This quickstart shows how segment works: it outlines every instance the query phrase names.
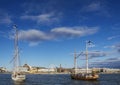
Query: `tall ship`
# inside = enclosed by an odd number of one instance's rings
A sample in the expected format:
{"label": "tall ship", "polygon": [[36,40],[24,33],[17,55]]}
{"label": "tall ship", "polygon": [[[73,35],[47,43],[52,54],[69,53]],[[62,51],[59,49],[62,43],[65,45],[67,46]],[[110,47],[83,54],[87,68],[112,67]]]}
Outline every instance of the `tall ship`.
{"label": "tall ship", "polygon": [[[99,74],[95,71],[94,70],[90,71],[88,67],[88,45],[90,42],[91,41],[87,42],[86,43],[86,53],[85,51],[86,59],[86,65],[85,72],[78,72],[77,69],[77,61],[76,61],[79,56],[76,55],[76,51],[74,54],[74,69],[71,74],[71,78],[77,80],[97,80],[99,78]],[[79,54],[80,55],[83,53]]]}
{"label": "tall ship", "polygon": [[13,27],[15,31],[14,38],[14,50],[15,48],[14,54],[13,61],[14,59],[14,63],[13,67],[14,65],[13,71],[11,76],[12,80],[17,81],[24,81],[26,79],[26,75],[19,69],[20,65],[19,60],[20,62],[19,58],[19,54],[18,43],[18,32],[17,27],[15,24]]}

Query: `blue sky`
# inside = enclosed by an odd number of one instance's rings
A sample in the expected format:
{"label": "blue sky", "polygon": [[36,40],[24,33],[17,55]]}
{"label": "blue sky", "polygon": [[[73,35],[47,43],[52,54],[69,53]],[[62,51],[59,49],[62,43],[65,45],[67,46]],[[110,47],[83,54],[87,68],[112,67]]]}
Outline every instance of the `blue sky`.
{"label": "blue sky", "polygon": [[[19,46],[20,52],[21,64],[25,64],[26,63],[32,66],[41,66],[48,67],[51,65],[57,66],[58,67],[61,63],[63,67],[73,67],[73,54],[75,49],[77,53],[80,53],[81,51],[85,51],[85,41],[87,40],[91,40],[94,44],[94,46],[89,48],[89,63],[91,66],[98,67],[109,67],[120,68],[120,14],[120,10],[119,12],[120,6],[120,1],[118,0],[19,0],[21,1],[15,0],[0,0],[0,44],[1,42],[0,49],[0,66],[10,67],[13,65],[9,63],[13,56],[14,50],[13,34],[13,30],[12,25],[15,24],[18,26],[19,33],[18,38],[19,36]],[[80,56],[78,60],[78,66],[80,67],[84,67],[85,63],[84,56]]]}

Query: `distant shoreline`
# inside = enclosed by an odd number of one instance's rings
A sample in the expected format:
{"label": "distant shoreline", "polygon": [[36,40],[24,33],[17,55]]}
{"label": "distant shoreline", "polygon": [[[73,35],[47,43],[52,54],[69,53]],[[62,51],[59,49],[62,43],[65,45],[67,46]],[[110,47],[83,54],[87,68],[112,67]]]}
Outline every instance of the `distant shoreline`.
{"label": "distant shoreline", "polygon": [[[24,73],[27,74],[39,74],[37,75],[42,74],[71,74],[69,73]],[[120,72],[116,73],[112,72],[114,73],[98,73],[101,74],[120,74]],[[12,72],[1,72],[0,74],[12,74]]]}
{"label": "distant shoreline", "polygon": [[[71,73],[66,73],[62,72],[64,73],[23,73],[26,74],[69,74]],[[0,74],[12,74],[12,72],[0,72]]]}

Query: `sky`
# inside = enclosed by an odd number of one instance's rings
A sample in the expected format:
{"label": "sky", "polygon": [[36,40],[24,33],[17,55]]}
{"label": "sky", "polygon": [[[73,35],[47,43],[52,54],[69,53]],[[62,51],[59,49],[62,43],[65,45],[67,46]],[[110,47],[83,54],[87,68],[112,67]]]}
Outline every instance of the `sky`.
{"label": "sky", "polygon": [[[0,0],[0,67],[4,67],[11,68],[13,64],[9,62],[12,60],[14,53],[14,40],[13,36],[14,34],[13,25],[15,24],[17,25],[19,42],[19,48],[20,62],[22,65],[26,63],[29,65],[33,66],[48,67],[59,67],[60,63],[63,67],[69,68],[72,68],[74,63],[74,52],[76,51],[77,55],[81,53],[81,52],[85,52],[85,48],[86,42],[87,41],[89,40],[93,42],[92,46],[88,47],[89,67],[103,67],[116,68],[120,68],[120,9],[120,1],[118,0]],[[81,67],[85,67],[85,56],[83,55],[77,59],[78,63],[78,67],[83,68]]]}

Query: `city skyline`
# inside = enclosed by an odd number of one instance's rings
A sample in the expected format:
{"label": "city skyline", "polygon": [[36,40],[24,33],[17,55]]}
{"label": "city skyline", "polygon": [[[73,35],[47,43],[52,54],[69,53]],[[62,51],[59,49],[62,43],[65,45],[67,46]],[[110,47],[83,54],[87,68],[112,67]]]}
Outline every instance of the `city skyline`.
{"label": "city skyline", "polygon": [[[90,67],[103,67],[120,68],[120,14],[119,7],[120,1],[104,0],[83,0],[85,1],[77,0],[70,0],[72,1],[66,0],[34,0],[26,1],[22,0],[18,1],[14,0],[8,1],[10,0],[1,0],[0,3],[0,37],[1,41],[0,50],[0,67],[4,66],[9,68],[12,67],[12,63],[9,62],[13,59],[14,49],[14,42],[13,33],[14,35],[13,25],[16,24],[19,32],[18,32],[20,56],[21,63],[22,65],[26,63],[32,66],[39,66],[48,67],[51,65],[55,65],[57,68],[60,64],[64,67],[72,68],[74,64],[74,55],[75,50],[78,54],[85,51],[85,45],[87,40],[91,40],[94,44],[92,46],[88,48],[89,54],[89,61]],[[80,56],[78,60],[78,67],[85,67],[85,56]]]}

